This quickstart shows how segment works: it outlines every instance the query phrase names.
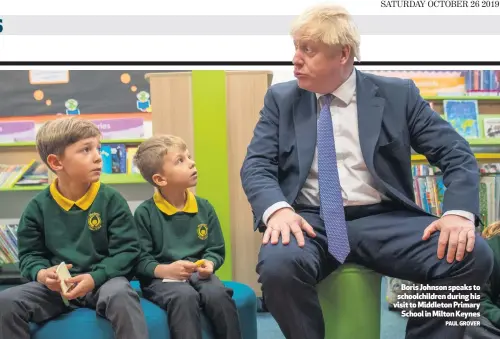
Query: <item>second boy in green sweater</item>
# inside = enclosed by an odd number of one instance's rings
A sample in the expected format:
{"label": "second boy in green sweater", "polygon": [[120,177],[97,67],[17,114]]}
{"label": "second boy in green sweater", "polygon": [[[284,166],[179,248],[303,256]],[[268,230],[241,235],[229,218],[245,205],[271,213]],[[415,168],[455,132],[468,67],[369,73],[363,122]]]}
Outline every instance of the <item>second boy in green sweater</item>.
{"label": "second boy in green sweater", "polygon": [[197,174],[196,167],[183,140],[174,136],[165,135],[150,138],[141,144],[136,153],[134,160],[143,177],[157,189],[152,198],[142,203],[135,211],[135,219],[139,229],[143,251],[142,256],[137,266],[137,275],[140,280],[144,296],[161,307],[167,310],[171,335],[173,339],[201,339],[202,335],[200,306],[211,321],[217,338],[224,339],[237,339],[241,337],[238,316],[231,289],[225,287],[213,273],[223,264],[225,255],[225,243],[218,219],[214,209],[208,201],[195,195],[188,190],[197,184]]}

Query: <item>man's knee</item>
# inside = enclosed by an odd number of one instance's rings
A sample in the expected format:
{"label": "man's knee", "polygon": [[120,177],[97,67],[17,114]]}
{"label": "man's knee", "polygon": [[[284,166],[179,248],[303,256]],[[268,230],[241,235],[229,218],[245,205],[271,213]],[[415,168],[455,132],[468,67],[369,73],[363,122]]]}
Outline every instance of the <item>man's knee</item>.
{"label": "man's knee", "polygon": [[305,281],[314,284],[315,280],[313,265],[315,261],[319,263],[319,258],[313,258],[313,254],[297,246],[285,246],[280,243],[276,245],[269,244],[262,247],[257,266],[257,271],[259,275],[259,280],[264,286],[272,284],[278,284],[284,287],[289,284],[299,281]]}

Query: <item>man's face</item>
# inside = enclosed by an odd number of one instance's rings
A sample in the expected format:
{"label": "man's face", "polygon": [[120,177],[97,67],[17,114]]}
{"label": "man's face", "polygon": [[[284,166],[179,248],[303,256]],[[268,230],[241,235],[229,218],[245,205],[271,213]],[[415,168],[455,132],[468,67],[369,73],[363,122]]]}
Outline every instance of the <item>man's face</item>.
{"label": "man's face", "polygon": [[300,88],[316,93],[322,94],[331,93],[345,80],[342,76],[344,67],[347,63],[346,48],[329,46],[322,43],[301,39],[294,39],[295,53],[293,60],[294,68],[294,75],[298,80],[298,84]]}

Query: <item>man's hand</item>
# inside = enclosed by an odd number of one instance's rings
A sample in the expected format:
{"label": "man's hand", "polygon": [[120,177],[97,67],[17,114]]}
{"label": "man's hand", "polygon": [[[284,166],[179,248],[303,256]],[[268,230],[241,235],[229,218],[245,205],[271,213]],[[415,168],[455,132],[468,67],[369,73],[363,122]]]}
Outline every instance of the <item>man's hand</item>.
{"label": "man's hand", "polygon": [[285,245],[289,244],[290,240],[290,232],[294,235],[297,240],[299,247],[303,247],[305,243],[303,232],[304,231],[311,237],[315,237],[316,235],[311,225],[306,220],[289,208],[283,208],[272,214],[267,223],[267,227],[263,237],[263,244],[267,244],[270,240],[273,245],[277,244],[281,234],[282,240],[282,244]]}
{"label": "man's hand", "polygon": [[[58,265],[51,267],[47,269],[41,269],[37,274],[37,282],[38,282],[46,286],[51,290],[57,292],[61,292],[61,282],[56,272]],[[69,269],[68,270],[72,268],[73,266],[72,264],[68,264],[65,266]]]}
{"label": "man's hand", "polygon": [[200,279],[205,279],[209,278],[212,273],[213,275],[214,268],[214,264],[212,261],[208,260],[204,260],[202,265],[197,269]]}
{"label": "man's hand", "polygon": [[67,285],[72,285],[72,286],[67,293],[63,293],[63,295],[66,299],[70,300],[85,296],[85,295],[93,290],[95,286],[95,283],[91,275],[87,273],[88,274],[81,274],[70,278],[65,281]]}
{"label": "man's hand", "polygon": [[456,259],[457,261],[461,261],[465,254],[465,249],[468,252],[472,252],[475,242],[475,228],[473,223],[469,220],[460,216],[451,214],[442,217],[429,225],[424,231],[422,240],[428,240],[431,234],[437,231],[440,231],[437,253],[438,258],[441,259],[444,257],[447,245],[448,245],[447,256],[447,260],[450,264]]}
{"label": "man's hand", "polygon": [[164,279],[186,280],[190,278],[191,274],[195,272],[197,268],[196,264],[189,261],[179,260],[167,265],[162,264],[157,266],[154,273],[156,277]]}

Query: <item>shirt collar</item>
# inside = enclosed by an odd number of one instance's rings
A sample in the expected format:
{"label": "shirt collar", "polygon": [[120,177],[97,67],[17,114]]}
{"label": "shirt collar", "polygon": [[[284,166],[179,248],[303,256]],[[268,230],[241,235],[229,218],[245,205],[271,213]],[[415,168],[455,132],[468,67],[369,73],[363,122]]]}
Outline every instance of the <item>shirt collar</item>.
{"label": "shirt collar", "polygon": [[[354,68],[351,74],[347,80],[332,93],[334,97],[335,97],[347,105],[350,103],[354,96],[356,88],[356,71]],[[321,94],[316,93],[317,100],[318,99],[323,95]]]}
{"label": "shirt collar", "polygon": [[156,190],[153,197],[154,202],[160,211],[168,215],[173,215],[179,212],[192,213],[197,213],[198,209],[197,202],[195,196],[191,191],[187,190],[187,200],[185,206],[181,211],[167,201],[158,190]]}
{"label": "shirt collar", "polygon": [[57,177],[50,186],[50,193],[56,202],[63,210],[68,211],[75,205],[83,210],[87,210],[91,206],[95,199],[98,193],[100,186],[100,182],[95,182],[91,184],[86,194],[76,201],[73,201],[63,196],[59,191],[57,187]]}

